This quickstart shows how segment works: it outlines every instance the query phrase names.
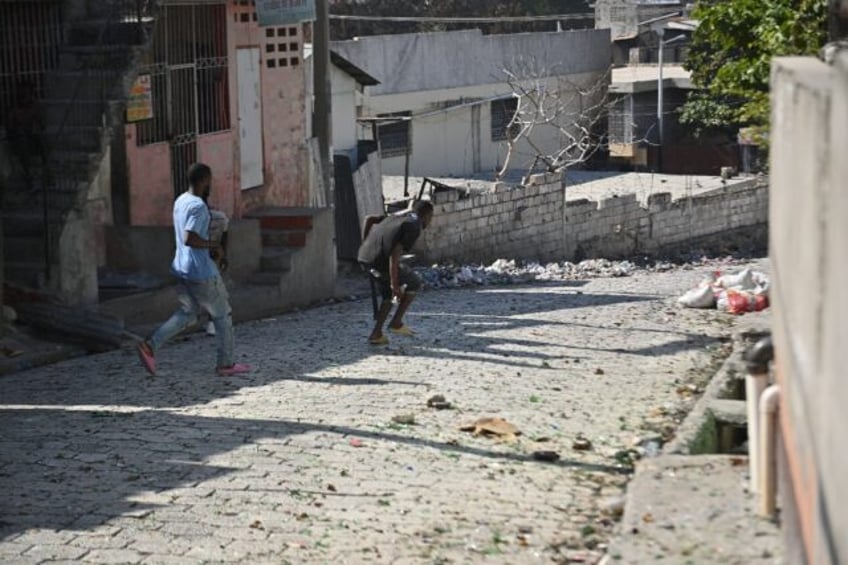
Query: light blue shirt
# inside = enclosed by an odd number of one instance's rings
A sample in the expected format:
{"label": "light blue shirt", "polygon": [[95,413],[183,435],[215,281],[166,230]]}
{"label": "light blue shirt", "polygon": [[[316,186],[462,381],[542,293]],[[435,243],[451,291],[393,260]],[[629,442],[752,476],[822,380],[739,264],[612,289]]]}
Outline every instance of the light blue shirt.
{"label": "light blue shirt", "polygon": [[203,239],[209,239],[209,227],[211,217],[207,206],[201,198],[185,191],[174,203],[173,216],[176,244],[175,256],[171,268],[172,273],[177,277],[193,281],[204,281],[214,278],[218,273],[217,268],[210,255],[210,250],[192,248],[185,244],[184,238],[187,231],[193,232]]}

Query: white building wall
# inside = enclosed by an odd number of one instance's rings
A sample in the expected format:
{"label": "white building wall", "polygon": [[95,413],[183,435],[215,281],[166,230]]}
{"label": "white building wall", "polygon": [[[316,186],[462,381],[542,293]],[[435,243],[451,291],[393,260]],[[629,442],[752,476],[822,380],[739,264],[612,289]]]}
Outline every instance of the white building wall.
{"label": "white building wall", "polygon": [[[608,82],[611,63],[610,35],[608,30],[594,30],[496,35],[483,35],[478,29],[452,32],[374,36],[334,43],[332,48],[379,80],[381,84],[365,89],[369,96],[362,114],[371,116],[399,112],[412,112],[410,174],[418,176],[459,176],[495,171],[503,162],[508,149],[505,141],[492,141],[490,102],[483,102],[476,111],[469,105],[451,109],[439,109],[476,99],[489,99],[511,95],[513,90],[505,81],[505,68],[529,75],[556,77],[573,83]],[[553,128],[539,128],[532,140],[546,152],[552,152],[566,143]],[[509,169],[521,169],[529,166],[536,154],[527,143],[519,142]],[[384,173],[389,174],[404,174],[405,157],[400,155],[383,159]]]}
{"label": "white building wall", "polygon": [[332,112],[332,143],[334,151],[347,151],[353,149],[357,146],[357,105],[359,96],[358,85],[355,79],[335,66],[331,64]]}
{"label": "white building wall", "polygon": [[[491,108],[490,99],[510,95],[513,89],[505,83],[444,90],[411,92],[369,97],[366,113],[370,115],[407,111],[412,111],[411,136],[410,174],[414,176],[463,176],[483,172],[494,172],[503,166],[508,147],[506,141],[493,141],[491,135]],[[546,153],[552,153],[560,148],[564,142],[554,128],[537,127],[530,140]],[[516,147],[508,168],[520,170],[531,166],[536,152],[527,141],[520,141]],[[596,72],[567,76],[568,83],[585,85],[608,80],[608,72]],[[405,168],[405,156],[383,158],[383,172],[389,175],[402,175]],[[481,99],[479,118],[475,118],[472,104],[439,110],[436,105],[448,101],[462,100]],[[579,98],[573,89],[562,93],[563,100],[575,100]],[[576,117],[581,112],[576,108],[563,114],[567,118]],[[557,79],[549,80],[552,87]],[[479,142],[474,138],[479,135]]]}

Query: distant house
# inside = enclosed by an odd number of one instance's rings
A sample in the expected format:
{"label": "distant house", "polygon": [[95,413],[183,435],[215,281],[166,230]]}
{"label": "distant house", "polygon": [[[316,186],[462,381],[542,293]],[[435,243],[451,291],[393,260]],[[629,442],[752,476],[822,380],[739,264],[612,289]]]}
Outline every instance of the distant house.
{"label": "distant house", "polygon": [[[660,142],[657,107],[658,101],[658,67],[644,65],[613,69],[610,91],[609,127],[610,157],[613,162],[638,167],[655,166],[656,154],[653,150]],[[678,110],[685,102],[689,91],[693,88],[688,71],[678,64],[664,66],[663,73],[664,105],[664,141],[666,146],[676,145],[686,134],[679,125]]]}
{"label": "distant house", "polygon": [[[661,23],[666,40],[679,35],[690,35],[696,24],[686,17],[690,3],[677,0],[595,0],[595,29],[609,29],[611,34],[613,60],[616,66],[631,64],[656,63],[658,59],[659,40],[657,23]],[[685,60],[688,41],[678,41],[664,47],[664,61],[669,62],[681,62]]]}
{"label": "distant house", "polygon": [[[593,83],[608,83],[611,62],[609,31],[596,30],[500,35],[484,35],[478,30],[373,36],[332,43],[334,50],[381,82],[367,89],[366,115],[376,126],[385,173],[424,176],[462,176],[494,171],[503,166],[507,151],[508,126],[518,108],[514,90],[508,83],[506,71],[511,71],[527,82],[531,78],[542,89],[561,89],[562,98],[572,101],[576,112],[581,103],[588,106],[590,101],[581,99],[580,91]],[[560,135],[537,133],[529,138],[534,147],[525,140],[516,144],[515,156],[510,162],[512,168],[521,169],[531,165],[537,151],[553,151],[564,143]]]}

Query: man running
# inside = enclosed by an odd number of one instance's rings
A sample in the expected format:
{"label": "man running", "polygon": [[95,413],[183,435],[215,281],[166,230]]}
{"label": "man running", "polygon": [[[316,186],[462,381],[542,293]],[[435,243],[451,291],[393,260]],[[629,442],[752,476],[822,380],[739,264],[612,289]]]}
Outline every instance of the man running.
{"label": "man running", "polygon": [[403,318],[421,285],[421,281],[413,271],[401,263],[401,256],[410,251],[420,235],[431,223],[434,209],[429,201],[417,201],[413,206],[412,211],[401,215],[387,217],[372,225],[367,225],[364,240],[359,250],[358,261],[367,270],[375,270],[380,274],[378,279],[383,301],[377,313],[376,323],[368,342],[373,345],[388,345],[388,339],[383,333],[384,325],[392,308],[392,298],[398,299],[398,307],[393,318],[389,324],[389,332],[405,336],[411,336],[415,333],[403,323]]}
{"label": "man running", "polygon": [[250,372],[250,366],[235,363],[233,357],[234,344],[231,311],[228,294],[221,276],[209,251],[221,253],[220,244],[209,238],[210,212],[204,200],[211,190],[212,171],[206,164],[196,163],[188,171],[189,189],[175,200],[173,212],[176,250],[171,270],[178,280],[177,290],[180,307],[149,339],[138,345],[138,352],[142,363],[151,375],[156,375],[155,354],[165,343],[196,322],[198,315],[202,309],[208,313],[215,327],[218,340],[217,373],[221,376],[230,376]]}

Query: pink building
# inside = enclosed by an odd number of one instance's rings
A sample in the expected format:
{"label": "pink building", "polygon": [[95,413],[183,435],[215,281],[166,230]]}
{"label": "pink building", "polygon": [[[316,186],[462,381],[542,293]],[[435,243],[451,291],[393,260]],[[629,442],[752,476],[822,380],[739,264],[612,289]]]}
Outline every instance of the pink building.
{"label": "pink building", "polygon": [[151,77],[153,118],[126,125],[126,207],[123,218],[132,226],[162,226],[171,225],[171,207],[175,194],[185,189],[185,170],[196,160],[211,165],[215,175],[211,204],[237,219],[264,207],[306,207],[309,203],[309,151],[305,97],[307,77],[303,60],[303,44],[311,24],[260,28],[252,1],[232,0],[224,4],[164,5],[156,25],[152,49],[138,74]]}

